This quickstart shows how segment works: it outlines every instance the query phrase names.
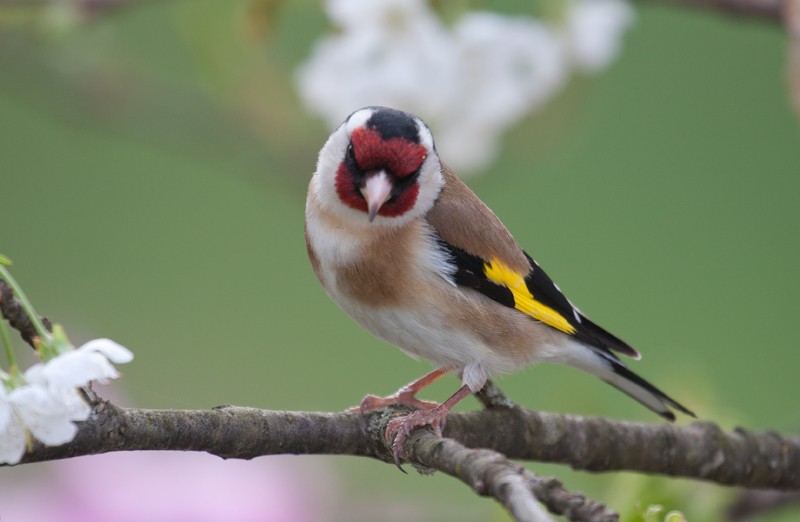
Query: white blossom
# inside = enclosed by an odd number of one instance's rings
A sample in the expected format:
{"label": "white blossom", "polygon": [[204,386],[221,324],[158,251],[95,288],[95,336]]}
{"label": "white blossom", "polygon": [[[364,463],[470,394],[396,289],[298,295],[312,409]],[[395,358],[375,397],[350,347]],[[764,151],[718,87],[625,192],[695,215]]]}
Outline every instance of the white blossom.
{"label": "white blossom", "polygon": [[418,114],[431,126],[437,138],[437,148],[448,164],[463,173],[482,169],[494,158],[503,131],[545,103],[561,90],[574,69],[594,72],[607,66],[619,52],[621,36],[632,20],[632,10],[623,0],[577,0],[568,5],[563,21],[548,22],[520,16],[515,17],[486,12],[467,13],[451,28],[446,27],[424,0],[328,0],[325,5],[328,16],[340,30],[338,34],[326,37],[317,43],[311,56],[297,71],[297,85],[300,97],[309,110],[321,116],[334,128],[351,112],[367,105],[385,105]]}
{"label": "white blossom", "polygon": [[102,382],[119,377],[119,373],[110,362],[125,363],[133,360],[133,353],[110,339],[98,339],[89,342],[77,349],[66,352],[51,359],[47,362],[34,365],[24,373],[24,384],[9,391],[0,381],[0,463],[18,463],[24,454],[26,443],[26,430],[45,445],[56,446],[71,441],[77,433],[77,427],[73,422],[87,420],[91,410],[76,389],[94,380]]}
{"label": "white blossom", "polygon": [[133,355],[128,349],[109,339],[95,339],[74,350],[62,354],[43,364],[34,365],[26,372],[25,377],[28,382],[39,382],[51,387],[60,387],[73,388],[86,386],[90,381],[95,380],[104,384],[110,379],[116,379],[119,375],[117,371],[109,361],[116,363],[127,363],[133,359]]}
{"label": "white blossom", "polygon": [[20,421],[31,434],[43,443],[52,446],[60,445],[72,440],[77,432],[77,426],[71,421],[79,421],[86,420],[90,412],[89,408],[74,388],[57,388],[47,387],[37,384],[29,384],[13,390],[9,395],[8,399]]}

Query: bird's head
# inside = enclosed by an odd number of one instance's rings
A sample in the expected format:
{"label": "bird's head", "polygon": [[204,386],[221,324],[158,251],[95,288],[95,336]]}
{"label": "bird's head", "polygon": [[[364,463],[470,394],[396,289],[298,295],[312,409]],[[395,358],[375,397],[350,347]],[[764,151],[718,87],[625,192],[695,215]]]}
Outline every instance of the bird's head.
{"label": "bird's head", "polygon": [[441,189],[443,182],[441,167],[430,130],[418,117],[398,110],[381,107],[367,107],[353,113],[335,130],[321,150],[313,183],[321,203],[342,218],[361,224],[370,223],[380,226],[397,226],[423,215],[432,207]]}

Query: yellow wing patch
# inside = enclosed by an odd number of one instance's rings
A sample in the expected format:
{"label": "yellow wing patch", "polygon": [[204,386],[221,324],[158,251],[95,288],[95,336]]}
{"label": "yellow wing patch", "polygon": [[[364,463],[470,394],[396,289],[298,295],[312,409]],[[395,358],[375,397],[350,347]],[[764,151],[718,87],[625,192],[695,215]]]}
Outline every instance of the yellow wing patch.
{"label": "yellow wing patch", "polygon": [[484,264],[484,272],[487,278],[493,283],[504,286],[511,290],[515,303],[515,308],[532,317],[568,334],[574,334],[576,330],[563,316],[553,309],[536,300],[528,289],[523,277],[496,260],[492,262]]}

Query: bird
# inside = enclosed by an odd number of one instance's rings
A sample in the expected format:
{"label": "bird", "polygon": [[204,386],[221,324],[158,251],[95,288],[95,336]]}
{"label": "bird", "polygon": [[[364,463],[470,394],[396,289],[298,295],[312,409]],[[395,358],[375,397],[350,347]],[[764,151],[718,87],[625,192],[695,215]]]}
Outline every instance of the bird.
{"label": "bird", "polygon": [[[593,374],[672,422],[676,418],[673,409],[694,417],[693,413],[629,369],[616,354],[639,360],[639,351],[595,323],[574,306],[538,264],[519,245],[498,218],[439,158],[431,130],[419,117],[397,109],[373,106],[354,111],[330,136],[320,151],[307,196],[304,228],[308,256],[315,275],[334,302],[363,328],[414,358],[430,361],[436,369],[385,398],[367,394],[357,409],[362,412],[396,403],[409,405],[417,410],[393,419],[385,430],[399,468],[405,441],[415,427],[430,425],[439,437],[448,412],[465,397],[480,390],[491,376],[508,373],[539,362],[562,364]],[[448,373],[457,373],[463,386],[441,404],[416,398],[417,392]]]}

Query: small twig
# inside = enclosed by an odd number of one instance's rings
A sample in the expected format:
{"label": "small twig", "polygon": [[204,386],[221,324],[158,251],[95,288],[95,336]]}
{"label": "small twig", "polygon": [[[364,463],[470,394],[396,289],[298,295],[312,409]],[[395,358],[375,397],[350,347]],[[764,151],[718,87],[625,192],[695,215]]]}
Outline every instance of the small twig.
{"label": "small twig", "polygon": [[790,505],[800,503],[800,491],[755,490],[745,490],[734,505],[729,508],[727,512],[728,519],[732,521],[738,521],[745,520],[752,517],[753,515],[772,511]]}
{"label": "small twig", "polygon": [[[552,514],[563,515],[572,521],[589,522],[616,522],[620,519],[617,514],[609,510],[601,503],[587,499],[583,494],[567,491],[557,479],[541,477],[519,465],[510,462],[500,453],[486,449],[469,449],[452,439],[436,437],[429,429],[415,431],[406,445],[409,459],[428,468],[441,471],[464,482],[480,495],[494,497],[506,507],[515,520],[535,522],[552,519],[542,512],[539,502],[543,503]],[[387,450],[392,450],[390,441],[384,440]]]}
{"label": "small twig", "polygon": [[[781,0],[662,0],[667,2],[714,10],[741,16],[759,18],[779,22],[782,18],[782,9]],[[148,2],[153,0],[70,0],[74,5],[87,13],[94,14]],[[42,5],[54,3],[64,0],[0,0],[0,5],[7,4],[15,4]]]}
{"label": "small twig", "polygon": [[756,18],[780,23],[783,18],[783,8],[781,0],[660,0],[665,2],[683,5],[691,7],[698,7],[744,17]]}
{"label": "small twig", "polygon": [[[105,11],[129,6],[133,4],[148,2],[153,0],[67,0],[79,8],[87,12],[94,12]],[[0,5],[7,4],[13,4],[42,5],[59,3],[63,3],[65,0],[0,0]]]}
{"label": "small twig", "polygon": [[788,76],[790,91],[794,108],[797,116],[800,117],[800,0],[785,0],[785,25],[790,36],[788,59]]}
{"label": "small twig", "polygon": [[[13,328],[19,331],[22,339],[32,347],[35,347],[32,339],[38,335],[34,326],[21,303],[14,295],[12,291],[4,280],[0,279],[0,312]],[[45,317],[40,317],[41,321],[48,330],[52,332],[52,323]]]}

